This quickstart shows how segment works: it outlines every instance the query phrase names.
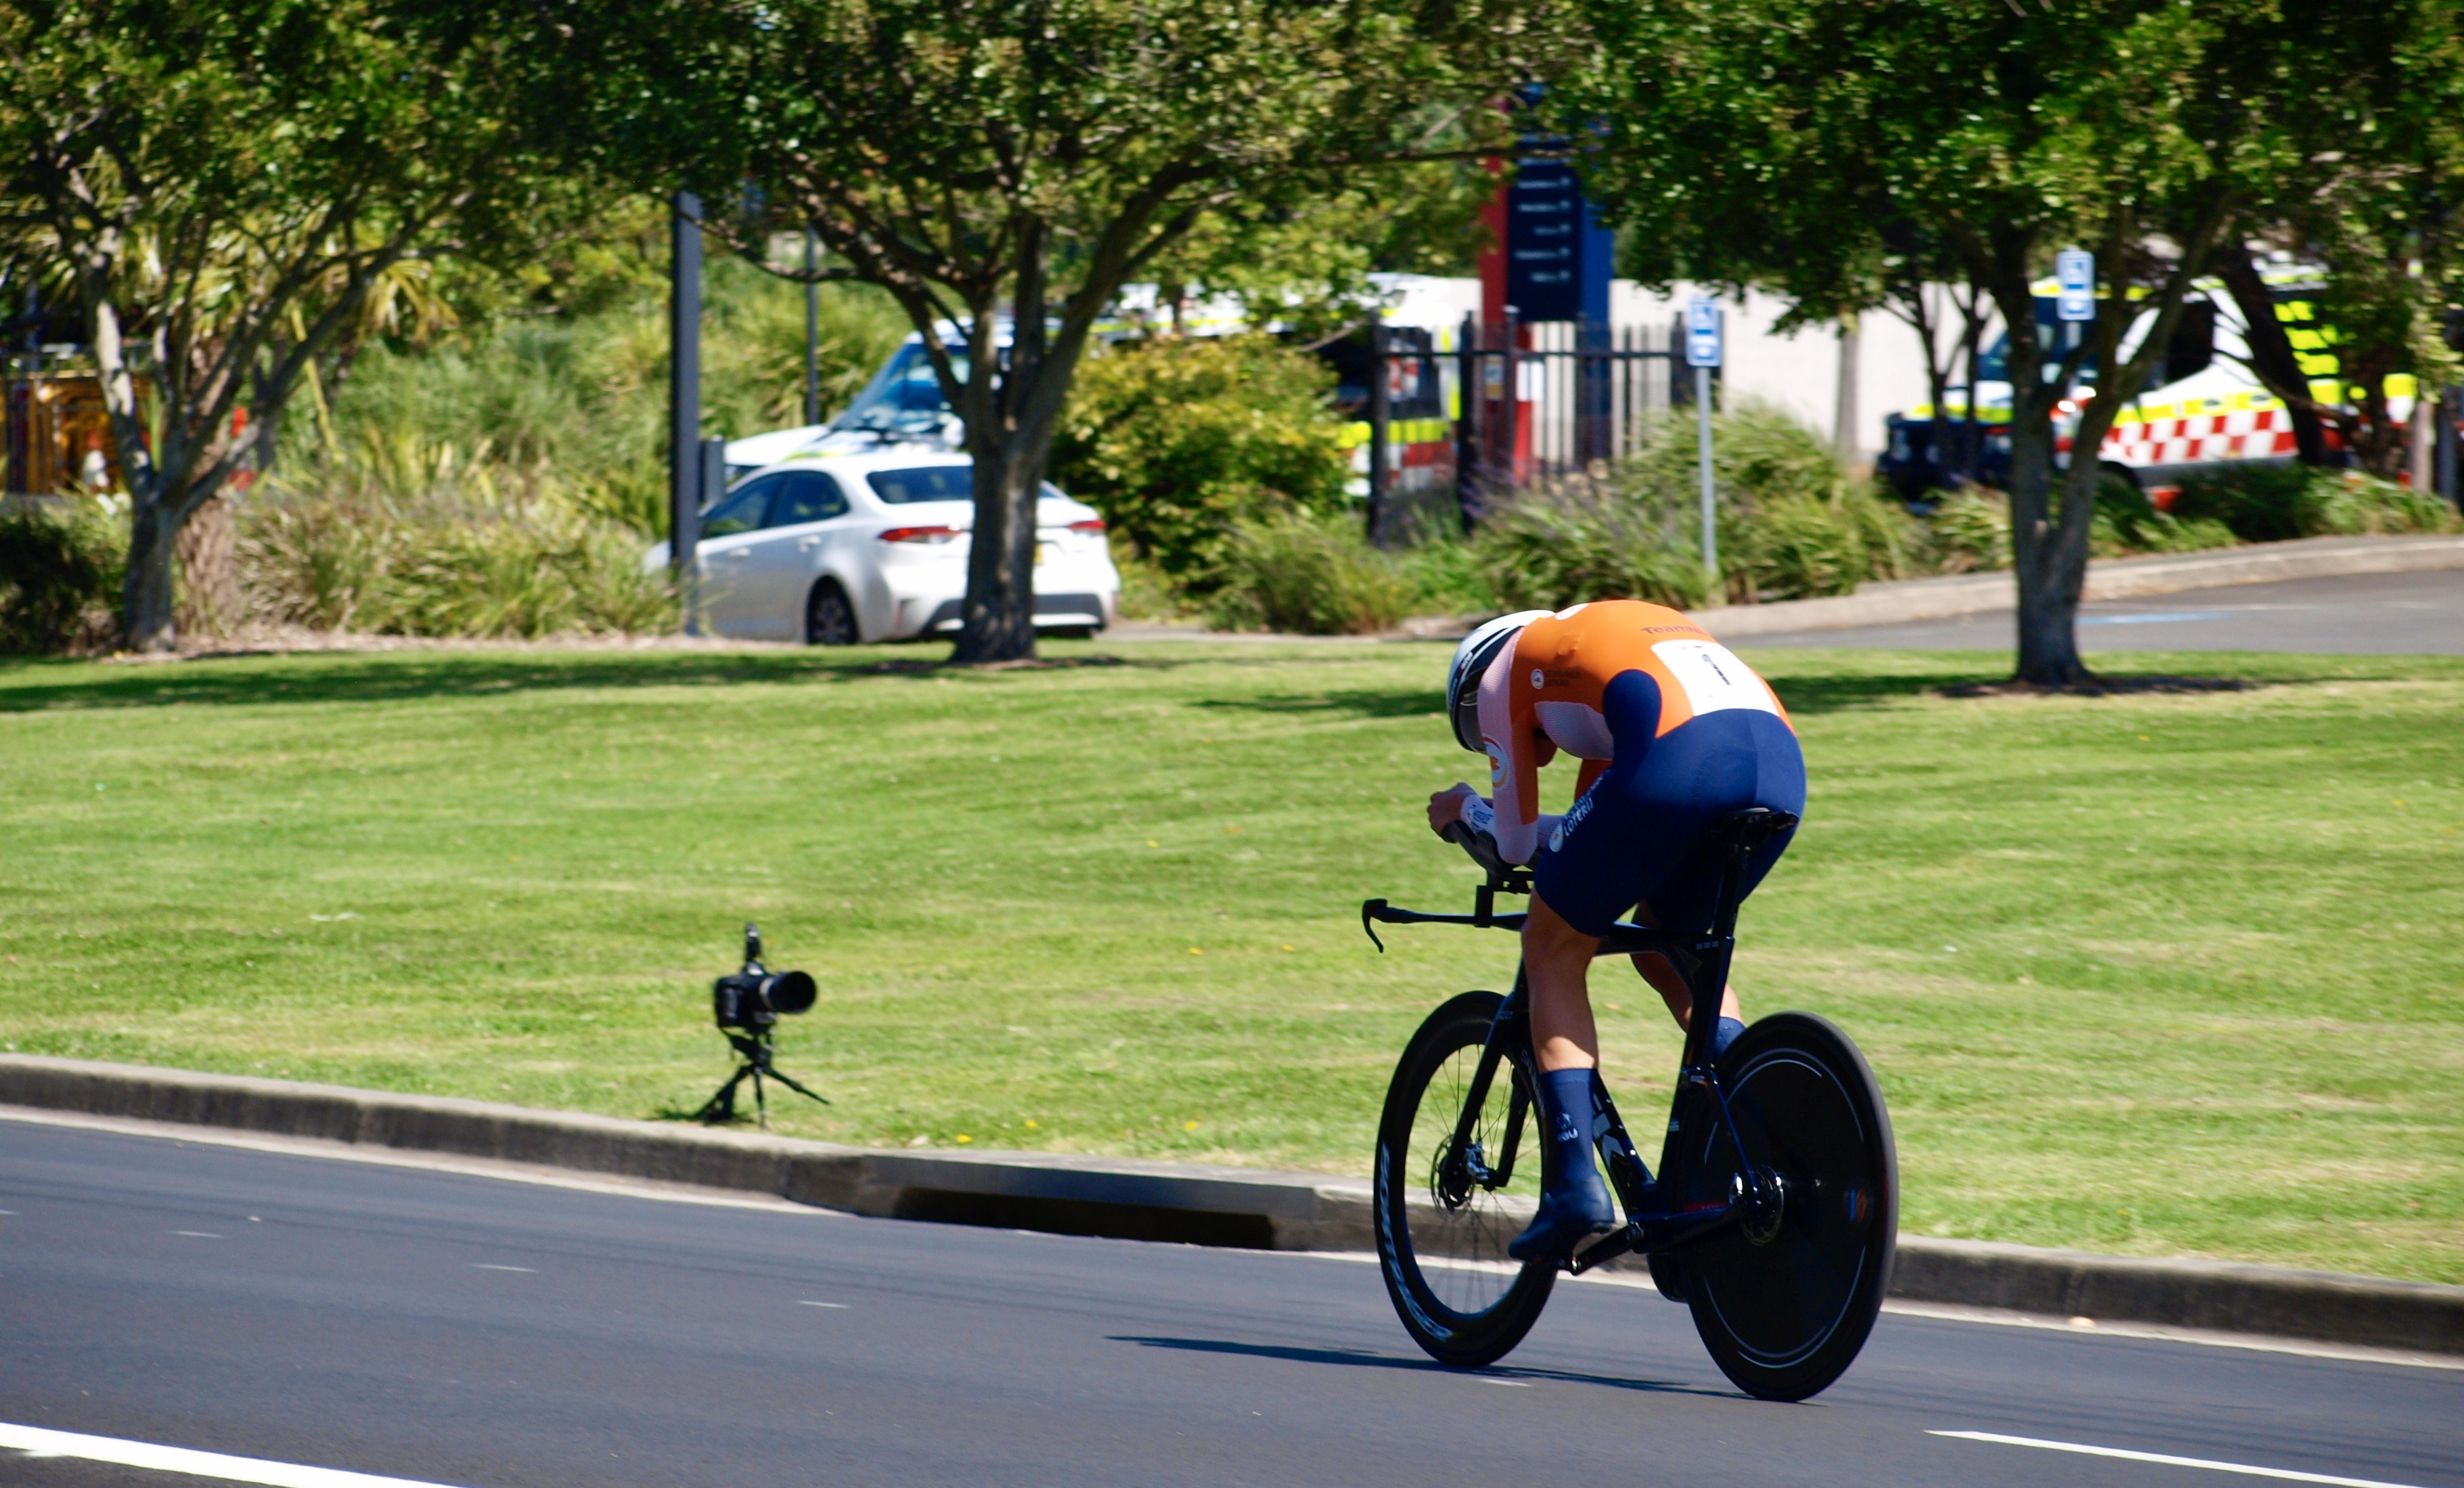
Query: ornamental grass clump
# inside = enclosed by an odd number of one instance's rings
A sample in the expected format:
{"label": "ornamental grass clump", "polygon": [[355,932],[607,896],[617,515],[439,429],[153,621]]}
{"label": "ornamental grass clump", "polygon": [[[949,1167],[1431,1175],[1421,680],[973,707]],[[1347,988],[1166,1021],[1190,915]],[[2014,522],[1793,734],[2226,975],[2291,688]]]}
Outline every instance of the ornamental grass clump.
{"label": "ornamental grass clump", "polygon": [[677,610],[665,576],[644,572],[642,535],[595,510],[590,492],[568,488],[539,466],[521,468],[498,459],[484,442],[472,454],[407,430],[394,430],[297,475],[280,475],[242,513],[240,551],[244,581],[257,619],[321,629],[437,637],[526,638],[563,633],[639,633],[672,628]]}
{"label": "ornamental grass clump", "polygon": [[[1639,598],[1682,607],[1699,606],[1715,599],[1702,564],[1696,426],[1689,416],[1663,413],[1647,426],[1635,455],[1592,472],[1557,478],[1516,494],[1485,522],[1477,540],[1503,602],[1552,607],[1610,597]],[[1714,419],[1713,477],[1723,586],[1720,601],[1741,602],[1849,593],[1868,579],[1902,577],[1923,566],[1923,533],[1903,509],[1854,481],[1824,441],[1783,411],[1748,403]]]}
{"label": "ornamental grass clump", "polygon": [[1409,612],[1415,590],[1395,557],[1368,545],[1353,515],[1287,512],[1241,524],[1234,530],[1219,571],[1221,577],[1210,603],[1210,618],[1220,628],[1322,634],[1368,634],[1392,627]]}

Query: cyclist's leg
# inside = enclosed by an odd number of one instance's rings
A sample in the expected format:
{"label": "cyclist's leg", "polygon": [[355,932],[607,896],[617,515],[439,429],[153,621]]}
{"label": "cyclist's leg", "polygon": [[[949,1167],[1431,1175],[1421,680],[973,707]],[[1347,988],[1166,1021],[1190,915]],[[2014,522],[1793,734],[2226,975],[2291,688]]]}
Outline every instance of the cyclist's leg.
{"label": "cyclist's leg", "polygon": [[1517,1259],[1567,1257],[1589,1236],[1615,1227],[1615,1205],[1594,1159],[1597,1038],[1587,994],[1587,973],[1598,940],[1571,926],[1535,893],[1524,931],[1525,975],[1540,1105],[1540,1136],[1547,1149],[1542,1203],[1530,1225],[1508,1245],[1508,1255]]}
{"label": "cyclist's leg", "polygon": [[1575,929],[1535,893],[1523,933],[1523,958],[1529,998],[1529,1017],[1534,1053],[1543,1071],[1594,1068],[1597,1062],[1598,1046],[1596,1027],[1588,997],[1587,974],[1600,939]]}

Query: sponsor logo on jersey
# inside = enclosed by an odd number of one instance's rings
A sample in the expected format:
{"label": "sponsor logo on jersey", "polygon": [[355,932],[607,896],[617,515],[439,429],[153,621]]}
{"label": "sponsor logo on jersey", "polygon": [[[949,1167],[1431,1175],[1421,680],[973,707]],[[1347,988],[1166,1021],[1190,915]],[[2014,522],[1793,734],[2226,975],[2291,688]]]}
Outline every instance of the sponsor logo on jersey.
{"label": "sponsor logo on jersey", "polygon": [[1560,821],[1551,833],[1549,842],[1550,851],[1561,851],[1567,838],[1591,813],[1594,803],[1594,796],[1588,791]]}
{"label": "sponsor logo on jersey", "polygon": [[1506,776],[1507,763],[1505,748],[1495,740],[1484,738],[1483,746],[1489,762],[1490,780],[1493,791],[1501,787]]}

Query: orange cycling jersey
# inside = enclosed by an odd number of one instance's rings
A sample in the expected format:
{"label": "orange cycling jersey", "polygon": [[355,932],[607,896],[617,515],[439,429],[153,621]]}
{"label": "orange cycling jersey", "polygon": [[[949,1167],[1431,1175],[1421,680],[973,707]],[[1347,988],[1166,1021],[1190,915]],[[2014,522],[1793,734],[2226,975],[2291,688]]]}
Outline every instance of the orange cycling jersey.
{"label": "orange cycling jersey", "polygon": [[[1489,667],[1479,688],[1478,713],[1485,750],[1490,760],[1494,820],[1472,824],[1492,832],[1508,862],[1529,862],[1548,824],[1537,811],[1537,770],[1557,748],[1587,761],[1575,793],[1589,789],[1618,753],[1602,702],[1610,684],[1632,671],[1647,672],[1659,689],[1660,711],[1652,739],[1664,737],[1699,716],[1736,708],[1763,711],[1789,720],[1770,687],[1707,632],[1674,609],[1632,600],[1583,603],[1530,624]],[[1649,748],[1650,739],[1627,740],[1627,749]]]}

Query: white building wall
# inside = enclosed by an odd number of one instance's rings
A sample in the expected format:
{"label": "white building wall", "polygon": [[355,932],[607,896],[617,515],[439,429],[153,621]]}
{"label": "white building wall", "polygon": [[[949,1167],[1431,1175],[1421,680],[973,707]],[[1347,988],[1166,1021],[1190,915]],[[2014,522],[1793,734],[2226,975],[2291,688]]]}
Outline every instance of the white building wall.
{"label": "white building wall", "polygon": [[[1781,296],[1750,292],[1741,299],[1720,295],[1726,311],[1723,382],[1728,397],[1757,399],[1781,408],[1836,442],[1842,358],[1837,326],[1803,327],[1784,335],[1775,328],[1789,307]],[[1923,341],[1911,325],[1884,312],[1868,312],[1860,317],[1855,376],[1856,400],[1850,463],[1869,463],[1885,448],[1884,416],[1928,403],[1930,397]],[[1668,330],[1696,288],[1682,284],[1657,295],[1628,280],[1618,280],[1612,285],[1612,317],[1617,325],[1639,324]],[[1956,339],[1957,322],[1944,295],[1941,307],[1951,327],[1936,329],[1944,361]]]}

